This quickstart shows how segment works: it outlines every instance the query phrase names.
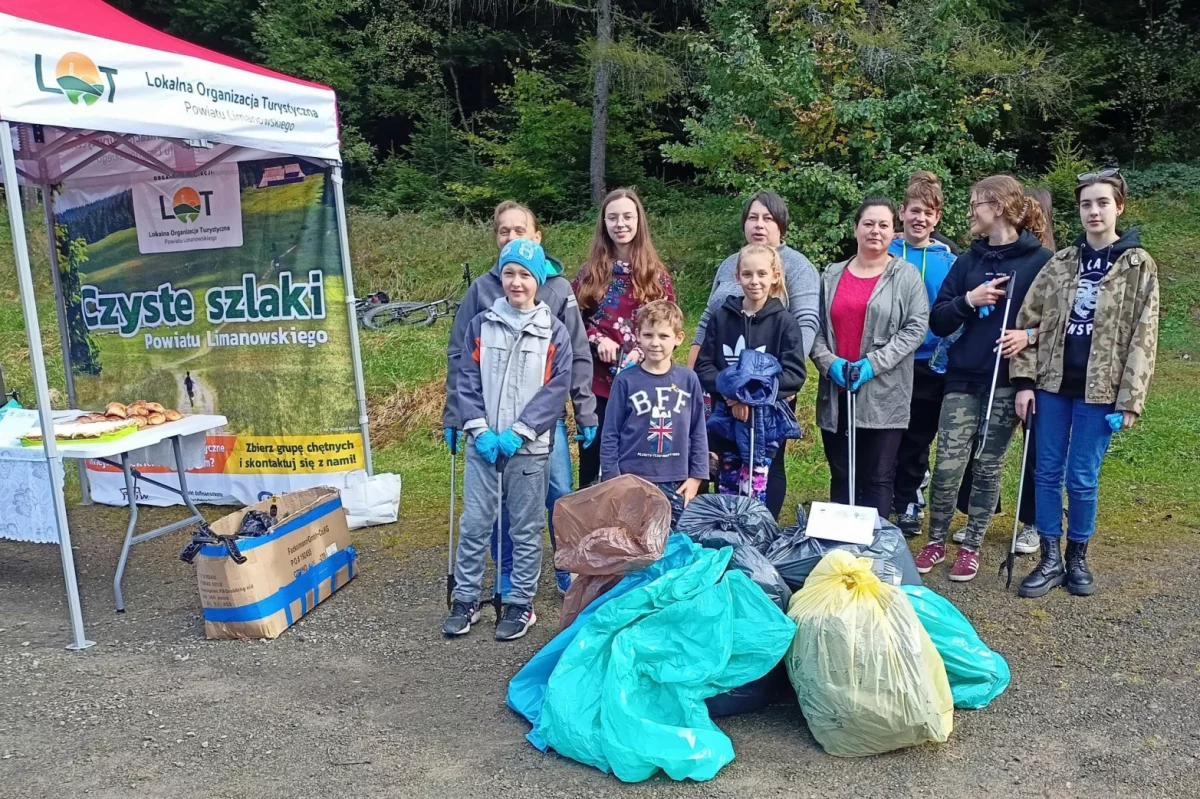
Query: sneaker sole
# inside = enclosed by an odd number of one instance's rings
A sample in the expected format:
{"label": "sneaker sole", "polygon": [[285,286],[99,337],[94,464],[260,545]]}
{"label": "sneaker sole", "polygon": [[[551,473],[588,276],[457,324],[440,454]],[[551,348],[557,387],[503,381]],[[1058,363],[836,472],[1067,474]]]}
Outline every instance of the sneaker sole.
{"label": "sneaker sole", "polygon": [[961,544],[965,541],[966,537],[965,530],[961,530],[954,533],[951,538],[954,543]]}
{"label": "sneaker sole", "polygon": [[1018,554],[1024,555],[1027,554],[1033,554],[1039,552],[1040,548],[1040,544],[1023,545],[1018,542],[1014,547],[1014,551]]}
{"label": "sneaker sole", "polygon": [[455,637],[468,634],[470,632],[472,625],[477,624],[480,619],[480,613],[477,611],[471,618],[466,626],[463,630],[456,632],[447,632],[443,627],[443,635],[447,637]]}
{"label": "sneaker sole", "polygon": [[1028,590],[1020,587],[1018,591],[1018,596],[1022,598],[1041,598],[1055,588],[1066,584],[1065,574],[1061,579],[1054,581],[1035,591]]}
{"label": "sneaker sole", "polygon": [[917,570],[919,574],[926,574],[930,572],[938,565],[939,565],[945,561],[945,557],[931,564],[927,567],[922,567],[918,565]]}
{"label": "sneaker sole", "polygon": [[525,636],[530,628],[536,623],[537,619],[536,614],[532,613],[529,621],[518,633],[505,637],[496,636],[496,641],[510,641],[519,639]]}
{"label": "sneaker sole", "polygon": [[972,580],[977,576],[978,572],[967,575],[960,575],[950,574],[948,577],[949,580],[955,582],[968,582]]}

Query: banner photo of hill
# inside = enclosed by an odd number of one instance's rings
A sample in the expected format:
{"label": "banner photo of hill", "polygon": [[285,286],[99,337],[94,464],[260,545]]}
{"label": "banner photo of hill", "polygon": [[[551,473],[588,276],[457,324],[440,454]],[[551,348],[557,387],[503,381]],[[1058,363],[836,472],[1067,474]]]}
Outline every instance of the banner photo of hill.
{"label": "banner photo of hill", "polygon": [[[363,442],[358,423],[335,210],[328,171],[293,157],[224,165],[188,181],[141,174],[120,184],[76,185],[55,198],[55,218],[78,407],[101,411],[110,402],[155,401],[186,414],[222,414],[229,427],[209,434],[205,467],[187,473],[193,501],[223,504],[256,502],[269,495],[316,485],[341,485],[347,472],[364,468]],[[123,475],[109,465],[88,462],[94,500],[108,504],[125,504]],[[189,247],[190,235],[202,248],[147,252],[145,218],[156,213],[153,231],[183,230],[171,247]],[[150,485],[140,485],[139,502],[171,505],[179,499]],[[163,482],[176,484],[171,470],[158,463],[139,468]],[[213,247],[214,242],[240,242],[240,246]],[[154,203],[135,209],[140,196]]]}

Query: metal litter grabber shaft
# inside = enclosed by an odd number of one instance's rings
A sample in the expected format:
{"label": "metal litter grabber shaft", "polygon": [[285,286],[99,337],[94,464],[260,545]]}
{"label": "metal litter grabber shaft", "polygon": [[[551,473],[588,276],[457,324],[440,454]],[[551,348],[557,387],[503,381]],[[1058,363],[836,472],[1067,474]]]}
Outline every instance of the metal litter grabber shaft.
{"label": "metal litter grabber shaft", "polygon": [[[996,347],[996,356],[986,412],[981,423],[978,436],[979,442],[979,450],[981,453],[986,443],[998,380],[998,376],[1002,359],[1002,346],[998,343]],[[1005,310],[1000,332],[1000,338],[1007,332],[1012,304],[1011,300],[1012,288],[1015,284],[1016,272],[1008,274],[1009,279],[1005,287]]]}
{"label": "metal litter grabber shaft", "polygon": [[455,551],[455,538],[454,534],[456,513],[456,463],[458,430],[453,427],[449,445],[450,453],[450,501],[448,543],[448,559],[446,589],[447,608],[452,608],[453,596],[455,585],[454,569]]}
{"label": "metal litter grabber shaft", "polygon": [[1021,472],[1018,485],[1018,491],[1014,515],[1013,528],[1009,552],[998,574],[1004,574],[1007,569],[1006,589],[1010,588],[1012,580],[1015,562],[1017,537],[1020,524],[1020,509],[1023,496],[1025,478],[1031,438],[1033,434],[1033,422],[1034,414],[1031,410],[1027,415],[1024,435],[1023,452],[1021,460]]}
{"label": "metal litter grabber shaft", "polygon": [[749,462],[747,492],[748,497],[754,497],[754,490],[753,486],[754,482],[755,454],[755,410],[754,406],[749,406],[749,412],[750,433],[749,446]]}
{"label": "metal litter grabber shaft", "polygon": [[501,620],[503,600],[501,590],[501,582],[503,555],[503,532],[502,528],[504,495],[503,490],[503,476],[509,458],[502,456],[497,457],[495,464],[497,472],[497,495],[496,518],[495,524],[498,532],[495,556],[495,570],[494,591],[492,602],[495,614],[495,623],[497,627]]}
{"label": "metal litter grabber shaft", "polygon": [[851,364],[847,364],[845,371],[847,401],[848,467],[848,505],[856,507],[856,485],[857,435],[856,412],[856,390],[850,389],[859,379],[861,375],[861,369]]}

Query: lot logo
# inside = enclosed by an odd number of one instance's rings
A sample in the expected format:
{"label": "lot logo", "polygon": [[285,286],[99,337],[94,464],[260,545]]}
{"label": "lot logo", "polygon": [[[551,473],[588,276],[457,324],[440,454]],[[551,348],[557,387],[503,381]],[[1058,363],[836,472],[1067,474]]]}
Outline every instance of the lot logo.
{"label": "lot logo", "polygon": [[115,85],[114,76],[119,72],[115,68],[98,66],[86,55],[76,52],[70,52],[60,58],[55,69],[55,82],[58,86],[48,86],[44,78],[42,58],[40,54],[35,55],[35,73],[39,90],[47,93],[62,94],[73,104],[77,105],[82,101],[87,106],[93,105],[104,96],[107,85],[108,102],[113,102],[115,97]]}
{"label": "lot logo", "polygon": [[160,215],[163,220],[177,219],[185,224],[194,222],[202,213],[201,205],[203,202],[203,214],[210,217],[212,212],[210,202],[211,197],[214,192],[212,190],[198,191],[188,186],[183,186],[175,192],[172,199],[173,213],[169,213],[166,208],[164,196],[159,194]]}

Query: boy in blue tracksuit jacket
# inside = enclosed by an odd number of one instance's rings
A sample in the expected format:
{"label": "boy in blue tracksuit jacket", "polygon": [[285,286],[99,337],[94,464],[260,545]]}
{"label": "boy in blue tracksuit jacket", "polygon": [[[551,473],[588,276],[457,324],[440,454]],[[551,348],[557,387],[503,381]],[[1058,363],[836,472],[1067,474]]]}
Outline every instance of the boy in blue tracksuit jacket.
{"label": "boy in blue tracksuit jacket", "polygon": [[[944,376],[930,369],[931,361],[940,339],[929,331],[915,354],[913,387],[910,410],[910,423],[901,440],[897,457],[893,503],[898,525],[907,536],[919,535],[924,503],[922,487],[929,465],[929,450],[937,434],[944,390]],[[903,258],[921,272],[931,307],[956,258],[948,245],[934,238],[936,226],[940,221],[944,199],[940,180],[932,172],[918,171],[911,176],[900,212],[904,233],[890,244],[889,253]]]}
{"label": "boy in blue tracksuit jacket", "polygon": [[[512,547],[511,586],[494,636],[499,640],[520,639],[537,619],[532,605],[541,568],[547,473],[554,429],[567,399],[571,383],[572,345],[566,328],[537,296],[537,289],[546,282],[547,266],[542,246],[525,238],[510,241],[499,256],[504,296],[471,320],[465,332],[463,357],[459,358],[453,401],[467,438],[462,515],[460,519],[452,610],[443,625],[444,635],[464,635],[479,618],[479,602],[490,534],[503,509],[509,518]],[[503,497],[499,496],[498,462],[507,458],[503,471]]]}

